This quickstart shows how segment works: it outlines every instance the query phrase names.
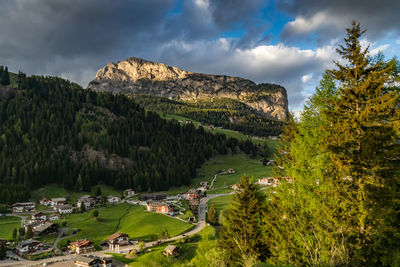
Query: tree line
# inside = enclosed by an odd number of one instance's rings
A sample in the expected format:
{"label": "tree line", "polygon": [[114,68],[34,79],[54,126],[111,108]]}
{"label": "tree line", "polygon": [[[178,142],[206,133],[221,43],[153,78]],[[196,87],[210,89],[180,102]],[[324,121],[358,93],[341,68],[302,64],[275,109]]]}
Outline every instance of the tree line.
{"label": "tree line", "polygon": [[59,184],[70,190],[90,191],[91,186],[102,182],[118,189],[133,188],[137,191],[153,191],[166,190],[172,186],[189,185],[198,168],[214,154],[235,153],[241,149],[247,153],[256,155],[260,148],[251,142],[243,142],[233,138],[228,138],[222,134],[212,134],[191,124],[181,126],[177,121],[166,121],[154,112],[148,111],[127,97],[84,90],[77,84],[55,77],[27,76],[20,72],[16,77],[19,90],[10,91],[0,100],[0,204],[28,200],[30,190],[52,183]]}

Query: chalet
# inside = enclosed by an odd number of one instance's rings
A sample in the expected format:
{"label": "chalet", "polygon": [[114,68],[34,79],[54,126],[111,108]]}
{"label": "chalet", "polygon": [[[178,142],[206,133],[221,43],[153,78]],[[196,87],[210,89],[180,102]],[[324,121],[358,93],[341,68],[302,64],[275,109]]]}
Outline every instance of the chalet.
{"label": "chalet", "polygon": [[85,195],[81,197],[77,200],[77,208],[81,209],[84,204],[86,210],[88,211],[92,209],[94,207],[96,200],[95,202],[95,198],[89,195]]}
{"label": "chalet", "polygon": [[51,214],[47,216],[47,219],[50,221],[60,220],[60,218],[61,218],[59,214]]}
{"label": "chalet", "polygon": [[155,212],[162,213],[166,214],[174,211],[174,209],[172,205],[166,203],[158,202],[148,202],[147,205],[147,210],[150,211]]}
{"label": "chalet", "polygon": [[123,194],[125,198],[129,198],[130,197],[135,196],[135,191],[134,191],[131,189],[127,189],[123,191]]}
{"label": "chalet", "polygon": [[58,232],[58,225],[54,223],[48,222],[44,222],[46,223],[37,226],[33,229],[33,233],[35,236],[52,235],[56,235]]}
{"label": "chalet", "polygon": [[51,206],[53,206],[53,207],[67,204],[67,202],[66,198],[52,198],[51,201]]}
{"label": "chalet", "polygon": [[201,192],[200,190],[191,189],[190,188],[188,192],[184,194],[186,199],[190,200],[191,199],[196,199],[200,198]]}
{"label": "chalet", "polygon": [[233,174],[237,172],[232,168],[228,169],[227,172],[229,174]]}
{"label": "chalet", "polygon": [[16,203],[12,205],[12,209],[14,213],[29,212],[35,211],[35,203],[31,202],[24,202],[22,203]]}
{"label": "chalet", "polygon": [[112,260],[108,258],[102,258],[94,257],[96,258],[89,257],[79,256],[75,258],[74,262],[75,266],[80,267],[111,267],[112,265]]}
{"label": "chalet", "polygon": [[122,246],[129,245],[129,236],[126,234],[117,232],[108,237],[109,250],[114,252],[119,253],[119,247]]}
{"label": "chalet", "polygon": [[142,201],[152,200],[153,201],[158,201],[163,200],[167,198],[167,194],[165,193],[154,193],[150,194],[142,194],[139,196],[139,200]]}
{"label": "chalet", "polygon": [[263,185],[275,187],[278,185],[278,180],[276,178],[272,177],[263,177],[257,180],[259,181],[255,182],[260,185]]}
{"label": "chalet", "polygon": [[168,245],[165,249],[163,253],[165,254],[163,255],[170,256],[174,256],[178,254],[179,252],[179,247],[177,247],[173,245]]}
{"label": "chalet", "polygon": [[47,219],[47,215],[45,213],[41,212],[38,212],[32,215],[32,220],[40,220],[45,221]]}
{"label": "chalet", "polygon": [[116,196],[109,195],[107,198],[107,202],[111,204],[117,204],[121,202],[121,198]]}
{"label": "chalet", "polygon": [[60,213],[61,214],[69,214],[73,212],[73,208],[72,205],[68,205],[68,204],[66,205],[59,205],[54,207],[54,209]]}
{"label": "chalet", "polygon": [[42,199],[38,202],[42,205],[47,206],[51,206],[52,203],[51,200],[47,199],[48,198],[44,198]]}
{"label": "chalet", "polygon": [[36,240],[31,239],[20,242],[17,246],[15,250],[17,254],[21,256],[32,253],[35,253],[42,250],[46,249],[46,246],[42,243]]}
{"label": "chalet", "polygon": [[80,240],[70,243],[70,247],[72,251],[73,251],[77,254],[92,252],[95,250],[92,242],[88,240],[84,239],[82,240]]}

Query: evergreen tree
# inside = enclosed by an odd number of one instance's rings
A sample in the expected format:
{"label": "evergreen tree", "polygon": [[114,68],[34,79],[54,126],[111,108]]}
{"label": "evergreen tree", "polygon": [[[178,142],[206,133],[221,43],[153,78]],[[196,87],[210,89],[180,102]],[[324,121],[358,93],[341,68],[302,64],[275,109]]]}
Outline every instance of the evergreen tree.
{"label": "evergreen tree", "polygon": [[373,265],[390,265],[400,261],[400,246],[388,246],[388,244],[400,244],[400,219],[397,206],[400,200],[399,191],[399,176],[400,166],[399,162],[400,146],[398,142],[399,138],[395,122],[399,120],[399,91],[388,86],[397,75],[396,60],[371,62],[369,55],[368,48],[362,49],[360,42],[360,38],[365,31],[360,30],[360,25],[353,22],[352,28],[347,29],[347,36],[345,40],[345,45],[341,45],[336,51],[349,63],[345,65],[336,62],[337,69],[332,71],[333,76],[343,85],[339,88],[339,99],[333,102],[333,110],[327,112],[327,124],[325,129],[328,133],[326,140],[327,148],[331,159],[337,167],[338,178],[348,180],[351,188],[346,197],[353,202],[348,211],[352,215],[351,226],[354,231],[352,240],[348,242],[353,252],[356,263],[367,263]]}
{"label": "evergreen tree", "polygon": [[218,221],[217,211],[214,205],[212,204],[211,203],[208,213],[208,222],[209,220],[210,224],[215,225],[219,222]]}
{"label": "evergreen tree", "polygon": [[22,239],[24,238],[25,232],[25,228],[24,227],[20,227],[18,231],[19,231],[19,238]]}
{"label": "evergreen tree", "polygon": [[[397,122],[399,121],[399,89],[389,86],[393,77],[397,77],[395,61],[373,62],[368,56],[368,49],[362,49],[359,40],[363,33],[360,28],[359,24],[353,23],[352,28],[348,29],[344,47],[340,46],[338,51],[348,63],[347,65],[336,64],[338,68],[325,74],[317,91],[307,104],[301,117],[299,123],[288,126],[281,142],[277,163],[277,177],[289,177],[290,184],[283,179],[268,204],[265,220],[266,224],[266,240],[272,252],[271,263],[282,263],[298,265],[339,266],[343,265],[364,266],[385,266],[396,265],[400,258],[399,245],[400,241],[398,208],[399,198],[399,139]],[[339,88],[335,86],[335,81],[339,82]]]}
{"label": "evergreen tree", "polygon": [[27,228],[25,236],[25,239],[29,239],[33,238],[33,230],[31,225],[28,225]]}
{"label": "evergreen tree", "polygon": [[16,240],[17,238],[17,232],[18,232],[16,228],[13,229],[13,235],[12,233],[13,240]]}
{"label": "evergreen tree", "polygon": [[98,210],[94,209],[90,212],[90,216],[93,218],[98,218],[99,214]]}
{"label": "evergreen tree", "polygon": [[96,187],[95,194],[95,196],[101,196],[102,194],[101,188],[100,187]]}
{"label": "evergreen tree", "polygon": [[226,219],[221,230],[220,239],[217,246],[224,251],[225,260],[228,265],[238,265],[252,266],[254,263],[265,260],[269,252],[263,238],[262,223],[263,212],[265,211],[265,194],[259,190],[256,185],[250,182],[248,176],[243,176],[238,184],[238,191],[235,195],[231,206],[227,211]]}
{"label": "evergreen tree", "polygon": [[4,259],[5,257],[6,259],[6,246],[5,241],[4,243],[2,239],[0,242],[0,260]]}

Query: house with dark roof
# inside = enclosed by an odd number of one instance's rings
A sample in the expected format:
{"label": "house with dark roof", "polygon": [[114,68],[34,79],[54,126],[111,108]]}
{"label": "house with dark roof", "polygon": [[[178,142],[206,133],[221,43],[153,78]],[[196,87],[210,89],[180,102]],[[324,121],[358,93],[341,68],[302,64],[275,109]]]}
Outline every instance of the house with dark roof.
{"label": "house with dark roof", "polygon": [[145,201],[149,200],[158,201],[163,200],[167,198],[167,194],[165,193],[154,193],[150,194],[142,194],[139,196],[139,200],[141,201]]}
{"label": "house with dark roof", "polygon": [[16,203],[12,205],[12,209],[14,213],[29,212],[35,211],[35,207],[36,207],[34,202],[23,202],[19,203]]}
{"label": "house with dark roof", "polygon": [[42,224],[37,226],[33,229],[33,232],[35,236],[51,235],[55,235],[58,234],[58,225],[54,223],[48,222],[46,222]]}
{"label": "house with dark roof", "polygon": [[42,212],[38,212],[32,215],[32,220],[41,220],[45,221],[47,219],[47,215],[44,213]]}
{"label": "house with dark roof", "polygon": [[74,262],[75,266],[80,267],[111,267],[112,265],[112,261],[110,258],[88,257],[83,256],[79,256],[75,258]]}
{"label": "house with dark roof", "polygon": [[38,241],[33,239],[29,239],[21,242],[18,244],[15,250],[16,254],[17,254],[21,256],[37,252],[43,250],[47,248],[44,244]]}
{"label": "house with dark roof", "polygon": [[119,253],[120,246],[124,246],[129,245],[129,236],[126,234],[117,232],[108,237],[109,251]]}

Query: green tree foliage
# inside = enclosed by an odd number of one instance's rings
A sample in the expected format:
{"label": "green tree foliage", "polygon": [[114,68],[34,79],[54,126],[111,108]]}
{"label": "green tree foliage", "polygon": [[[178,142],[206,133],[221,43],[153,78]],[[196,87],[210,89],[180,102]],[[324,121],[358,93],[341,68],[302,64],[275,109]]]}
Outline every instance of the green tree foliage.
{"label": "green tree foliage", "polygon": [[5,85],[9,85],[10,83],[10,76],[8,70],[8,68],[6,67],[0,66],[0,84]]}
{"label": "green tree foliage", "polygon": [[100,187],[96,187],[95,194],[95,196],[101,196],[102,194],[101,188]]}
{"label": "green tree foliage", "polygon": [[215,225],[218,223],[218,218],[217,211],[214,205],[212,204],[211,204],[209,209],[208,212],[208,216],[207,218],[210,224]]}
{"label": "green tree foliage", "polygon": [[189,185],[196,174],[196,169],[216,153],[225,154],[229,151],[237,151],[239,147],[249,154],[257,153],[258,146],[233,139],[221,134],[211,134],[201,128],[197,129],[191,124],[181,125],[175,121],[166,121],[155,113],[148,112],[125,96],[106,93],[96,93],[88,90],[84,90],[77,85],[56,77],[21,76],[20,91],[11,91],[5,96],[0,98],[0,203],[10,203],[29,200],[29,190],[51,183],[59,184],[70,190],[74,189],[90,192],[91,187],[101,182],[119,189],[132,188],[139,192],[167,190],[172,186]]}
{"label": "green tree foliage", "polygon": [[33,230],[31,225],[28,225],[27,228],[25,235],[25,239],[29,239],[33,238]]}
{"label": "green tree foliage", "polygon": [[13,240],[16,240],[17,238],[18,232],[16,228],[13,229],[13,235],[12,233]]}
{"label": "green tree foliage", "polygon": [[24,227],[20,227],[18,231],[19,233],[19,238],[22,239],[25,235],[25,228]]}
{"label": "green tree foliage", "polygon": [[94,218],[98,218],[99,214],[99,211],[95,209],[93,209],[90,213],[90,217]]}
{"label": "green tree foliage", "polygon": [[0,241],[0,260],[5,258],[7,254],[6,253],[6,246],[5,242]]}
{"label": "green tree foliage", "polygon": [[398,104],[399,100],[399,90],[389,86],[392,78],[397,76],[395,61],[372,61],[368,56],[368,49],[362,50],[359,39],[363,32],[358,24],[353,23],[352,28],[348,29],[345,44],[338,49],[339,54],[347,61],[347,65],[337,64],[338,69],[326,72],[312,99],[308,102],[298,123],[289,123],[283,134],[277,161],[277,177],[290,177],[283,179],[268,203],[265,220],[266,224],[266,239],[272,254],[269,262],[298,265],[329,266],[391,266],[399,262],[399,218],[398,213],[399,193],[399,137],[395,122],[399,120]]}
{"label": "green tree foliage", "polygon": [[159,234],[158,239],[161,240],[165,240],[169,238],[170,236],[167,229],[166,228]]}
{"label": "green tree foliage", "polygon": [[238,193],[234,196],[232,204],[228,209],[226,213],[226,219],[222,227],[218,247],[224,251],[226,265],[240,265],[251,266],[255,263],[265,260],[268,255],[268,248],[262,237],[263,235],[262,219],[265,208],[266,201],[264,193],[259,190],[256,185],[250,182],[248,176],[243,176],[238,184]]}

